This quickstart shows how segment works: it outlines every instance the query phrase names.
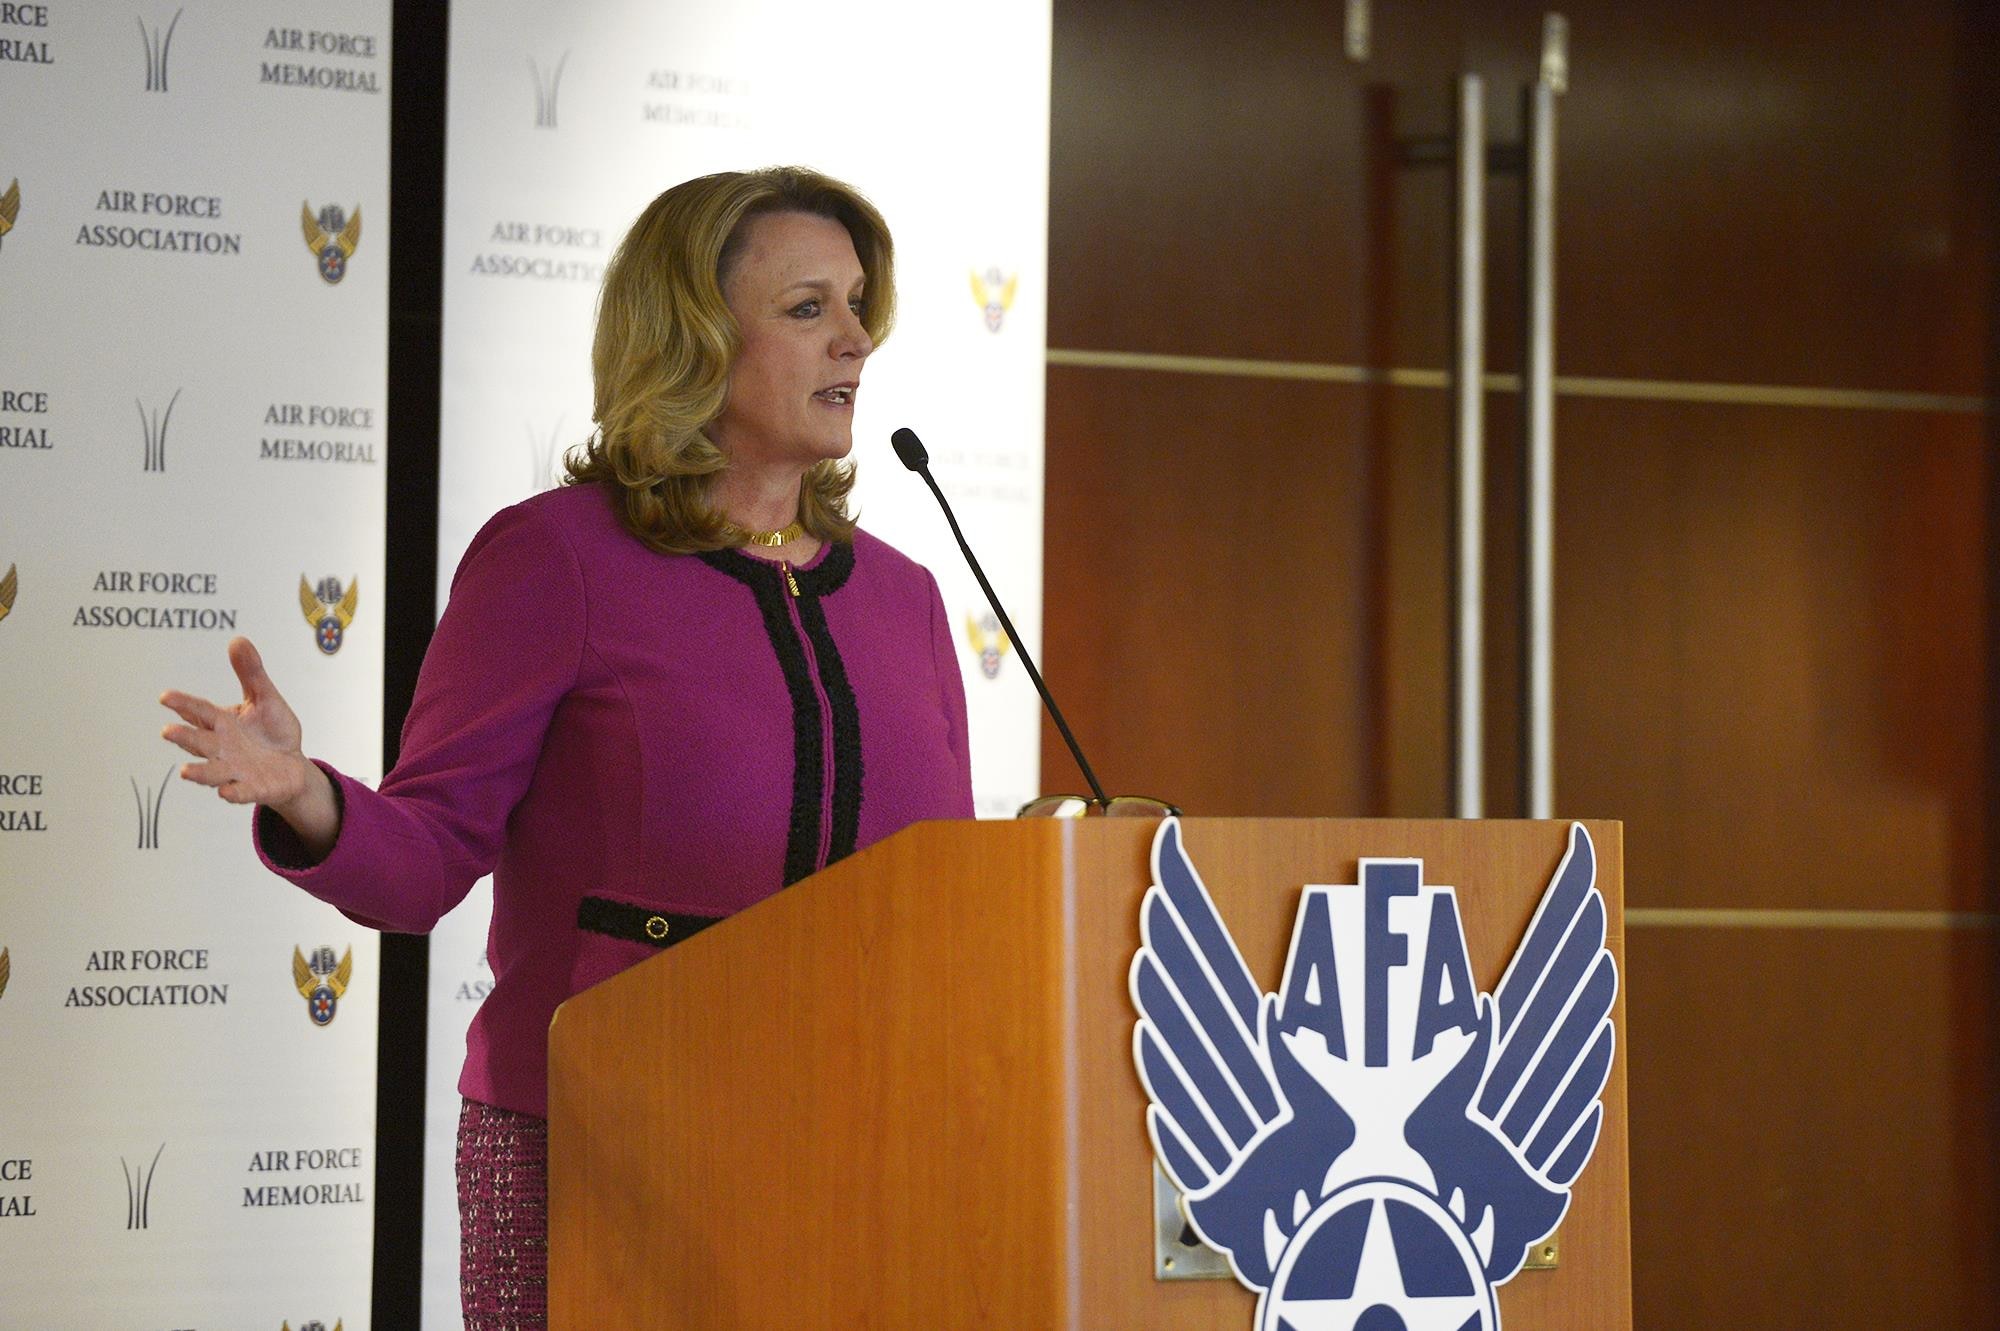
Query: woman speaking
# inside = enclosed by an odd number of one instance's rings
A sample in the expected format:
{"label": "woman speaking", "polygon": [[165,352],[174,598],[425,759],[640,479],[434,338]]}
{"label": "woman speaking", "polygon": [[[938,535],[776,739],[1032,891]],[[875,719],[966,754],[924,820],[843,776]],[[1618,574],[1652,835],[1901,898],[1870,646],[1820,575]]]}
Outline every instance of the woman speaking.
{"label": "woman speaking", "polygon": [[544,1326],[546,1266],[546,1028],[563,999],[915,820],[972,816],[964,695],[943,605],[928,571],[856,528],[847,510],[853,411],[863,367],[894,317],[892,242],[880,214],[851,187],[804,169],[781,168],[692,179],[655,198],[625,237],[606,271],[593,349],[595,433],[559,488],[497,513],[469,544],[421,670],[396,766],[375,791],[303,754],[300,725],[245,638],[228,645],[244,700],[232,708],[174,691],[161,698],[181,719],[163,734],[194,757],[180,773],[232,802],[254,804],[256,850],[274,871],[371,928],[426,932],[488,872],[495,886],[488,955],[496,980],[469,1032],[458,1149],[464,1307],[469,1330]]}

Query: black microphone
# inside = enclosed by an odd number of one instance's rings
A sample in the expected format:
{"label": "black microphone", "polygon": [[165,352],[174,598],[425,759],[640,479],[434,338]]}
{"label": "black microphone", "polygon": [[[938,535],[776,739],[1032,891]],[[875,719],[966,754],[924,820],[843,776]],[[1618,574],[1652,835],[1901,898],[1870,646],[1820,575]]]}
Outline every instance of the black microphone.
{"label": "black microphone", "polygon": [[898,457],[908,469],[920,475],[936,497],[964,556],[1045,705],[1100,806],[1108,806],[1108,799],[1026,649],[969,546],[944,495],[929,470],[927,450],[913,430],[903,426],[892,433],[891,442]]}

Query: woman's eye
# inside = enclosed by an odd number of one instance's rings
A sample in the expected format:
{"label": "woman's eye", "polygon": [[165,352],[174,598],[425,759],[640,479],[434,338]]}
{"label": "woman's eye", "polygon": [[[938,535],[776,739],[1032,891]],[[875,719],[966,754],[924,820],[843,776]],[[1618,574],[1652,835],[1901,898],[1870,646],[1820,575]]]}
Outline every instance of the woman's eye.
{"label": "woman's eye", "polygon": [[809,300],[793,308],[790,313],[797,318],[810,318],[817,317],[820,313],[820,303],[816,300]]}
{"label": "woman's eye", "polygon": [[850,300],[849,305],[850,310],[857,318],[865,316],[866,305],[865,300],[858,298]]}

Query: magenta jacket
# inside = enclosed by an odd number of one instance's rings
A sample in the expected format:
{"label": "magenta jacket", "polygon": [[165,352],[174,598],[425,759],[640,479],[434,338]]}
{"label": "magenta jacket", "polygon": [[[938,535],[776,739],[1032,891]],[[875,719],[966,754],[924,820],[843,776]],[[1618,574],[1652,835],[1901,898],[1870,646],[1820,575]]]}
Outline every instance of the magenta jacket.
{"label": "magenta jacket", "polygon": [[549,491],[496,514],[470,543],[422,667],[396,766],[375,791],[329,768],[345,812],[335,847],[315,865],[285,823],[261,808],[254,823],[258,852],[270,868],[369,928],[426,932],[489,871],[495,878],[488,956],[496,981],[470,1028],[461,1094],[496,1106],[546,1116],[546,1029],[560,1001],[641,960],[708,918],[728,915],[917,820],[972,816],[964,695],[947,616],[929,571],[864,532],[792,571],[733,551],[677,557],[652,552],[622,529],[605,490],[590,484]]}

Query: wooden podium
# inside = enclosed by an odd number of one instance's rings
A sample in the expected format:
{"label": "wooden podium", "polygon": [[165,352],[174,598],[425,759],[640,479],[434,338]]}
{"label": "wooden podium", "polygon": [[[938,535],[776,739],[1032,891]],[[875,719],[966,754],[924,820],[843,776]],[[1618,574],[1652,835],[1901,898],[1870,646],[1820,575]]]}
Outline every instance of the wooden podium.
{"label": "wooden podium", "polygon": [[[770,1328],[1251,1331],[1255,1295],[1232,1280],[1164,1281],[1154,1278],[1152,1155],[1132,1052],[1135,1013],[1126,988],[1150,866],[1152,820],[1095,819],[918,824],[563,1004],[550,1031],[550,1317],[552,1330]],[[1455,886],[1477,985],[1493,989],[1566,845],[1566,822],[1186,819],[1183,839],[1259,985],[1276,989],[1302,885],[1355,883],[1358,856],[1423,858],[1425,882]],[[1606,1330],[1631,1326],[1620,824],[1591,821],[1610,948],[1620,967],[1619,1048],[1602,1099],[1607,1113],[1596,1153],[1574,1187],[1554,1270],[1524,1270],[1499,1291],[1506,1328]]]}

